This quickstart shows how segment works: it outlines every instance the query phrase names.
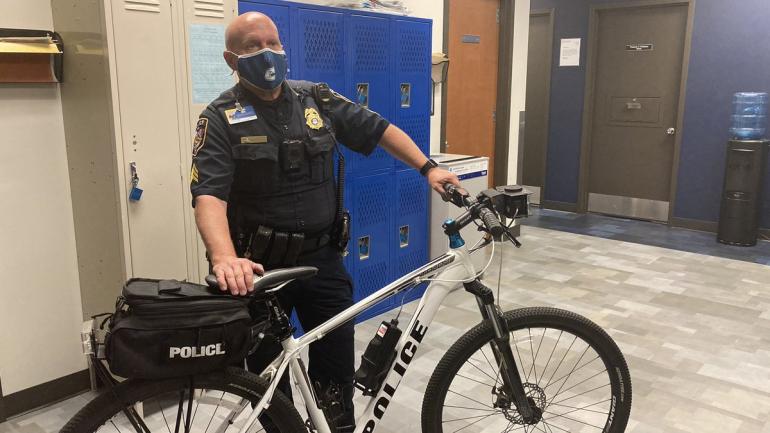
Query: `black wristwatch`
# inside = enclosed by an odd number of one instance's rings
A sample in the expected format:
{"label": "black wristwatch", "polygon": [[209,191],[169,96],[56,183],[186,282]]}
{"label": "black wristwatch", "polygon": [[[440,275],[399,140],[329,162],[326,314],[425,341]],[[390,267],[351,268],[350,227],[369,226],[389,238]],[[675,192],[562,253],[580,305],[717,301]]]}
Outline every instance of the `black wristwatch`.
{"label": "black wristwatch", "polygon": [[431,169],[438,167],[438,164],[432,159],[428,159],[428,161],[424,164],[420,170],[420,174],[425,177]]}

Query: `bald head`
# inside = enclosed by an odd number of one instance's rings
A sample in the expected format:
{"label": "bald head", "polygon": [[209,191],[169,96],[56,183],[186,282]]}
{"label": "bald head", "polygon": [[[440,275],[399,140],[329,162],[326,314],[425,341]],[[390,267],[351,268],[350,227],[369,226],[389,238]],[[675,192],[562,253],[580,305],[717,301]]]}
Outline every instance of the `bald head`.
{"label": "bald head", "polygon": [[267,48],[278,50],[282,49],[277,27],[273,21],[267,16],[258,12],[247,12],[235,18],[228,26],[225,33],[226,46],[227,50],[237,54],[245,54]]}

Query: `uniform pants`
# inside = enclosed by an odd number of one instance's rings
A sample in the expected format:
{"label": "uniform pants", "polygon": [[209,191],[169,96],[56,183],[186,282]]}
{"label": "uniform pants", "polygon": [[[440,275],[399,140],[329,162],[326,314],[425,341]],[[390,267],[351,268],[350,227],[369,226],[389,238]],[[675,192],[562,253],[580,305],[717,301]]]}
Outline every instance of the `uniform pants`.
{"label": "uniform pants", "polygon": [[[301,325],[305,331],[311,330],[353,305],[352,282],[342,262],[341,253],[327,245],[314,253],[300,256],[297,266],[312,266],[318,268],[318,272],[314,277],[303,280],[296,280],[282,288],[278,293],[279,302],[288,316],[295,309]],[[340,432],[351,431],[354,425],[353,403],[354,353],[354,323],[351,321],[332,332],[320,340],[312,343],[309,348],[309,375],[312,381],[320,385],[323,391],[332,384],[338,384],[342,389],[344,414],[336,424],[341,427]],[[249,370],[258,374],[274,359],[280,348],[261,347],[247,359]],[[281,390],[291,398],[291,392],[286,375],[281,382]],[[256,315],[265,314],[263,310],[251,313]]]}

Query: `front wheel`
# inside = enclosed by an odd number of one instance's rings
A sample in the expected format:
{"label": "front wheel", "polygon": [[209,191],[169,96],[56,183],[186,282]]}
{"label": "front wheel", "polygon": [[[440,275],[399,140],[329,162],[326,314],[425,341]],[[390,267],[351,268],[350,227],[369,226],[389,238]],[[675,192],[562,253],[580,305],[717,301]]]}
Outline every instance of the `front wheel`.
{"label": "front wheel", "polygon": [[526,423],[503,388],[497,361],[491,345],[494,335],[491,325],[485,322],[471,329],[452,346],[438,364],[427,386],[422,409],[422,429],[424,433],[520,432],[571,433],[583,432],[622,433],[625,429],[631,410],[631,383],[627,365],[618,347],[605,331],[588,319],[567,311],[550,308],[527,308],[503,313],[510,335],[510,345],[530,404],[540,409],[542,415],[536,422]]}

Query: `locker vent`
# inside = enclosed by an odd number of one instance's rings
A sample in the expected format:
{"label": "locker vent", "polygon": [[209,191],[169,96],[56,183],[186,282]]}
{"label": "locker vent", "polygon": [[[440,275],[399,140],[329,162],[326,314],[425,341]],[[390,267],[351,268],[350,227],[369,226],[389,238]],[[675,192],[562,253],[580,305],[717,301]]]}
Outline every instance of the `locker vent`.
{"label": "locker vent", "polygon": [[409,176],[400,180],[399,191],[399,196],[400,203],[399,216],[405,216],[420,215],[425,213],[426,205],[426,196],[424,188],[425,180],[420,176]]}
{"label": "locker vent", "polygon": [[398,269],[399,275],[403,275],[412,271],[425,264],[426,262],[427,254],[425,249],[419,248],[421,249],[416,249],[407,254],[403,255],[399,258]]}
{"label": "locker vent", "polygon": [[194,15],[201,17],[224,18],[224,0],[194,0]]}
{"label": "locker vent", "polygon": [[400,35],[400,47],[401,51],[400,68],[402,72],[411,73],[430,73],[429,68],[430,60],[429,56],[428,39],[424,37],[425,32],[418,29],[403,29]]}
{"label": "locker vent", "polygon": [[148,12],[160,13],[160,0],[125,0],[124,5],[125,10]]}
{"label": "locker vent", "polygon": [[429,144],[429,118],[425,115],[420,115],[406,116],[402,115],[400,119],[397,123],[400,128],[415,141],[421,149],[425,151]]}
{"label": "locker vent", "polygon": [[355,67],[357,71],[364,72],[386,72],[387,68],[388,48],[389,37],[387,24],[374,26],[369,23],[357,23],[354,27],[354,35],[356,36],[355,47]]}
{"label": "locker vent", "polygon": [[360,269],[359,280],[357,283],[357,289],[366,296],[373,293],[377,290],[383,287],[388,283],[388,279],[386,262],[382,261]]}
{"label": "locker vent", "polygon": [[359,189],[359,196],[357,208],[360,227],[371,227],[377,225],[382,225],[387,223],[387,217],[389,213],[389,207],[387,183],[382,182],[378,183],[371,183]]}
{"label": "locker vent", "polygon": [[305,21],[304,32],[306,55],[305,60],[307,68],[314,70],[337,71],[342,71],[342,60],[344,56],[341,44],[341,37],[339,25],[334,21],[307,18]]}

